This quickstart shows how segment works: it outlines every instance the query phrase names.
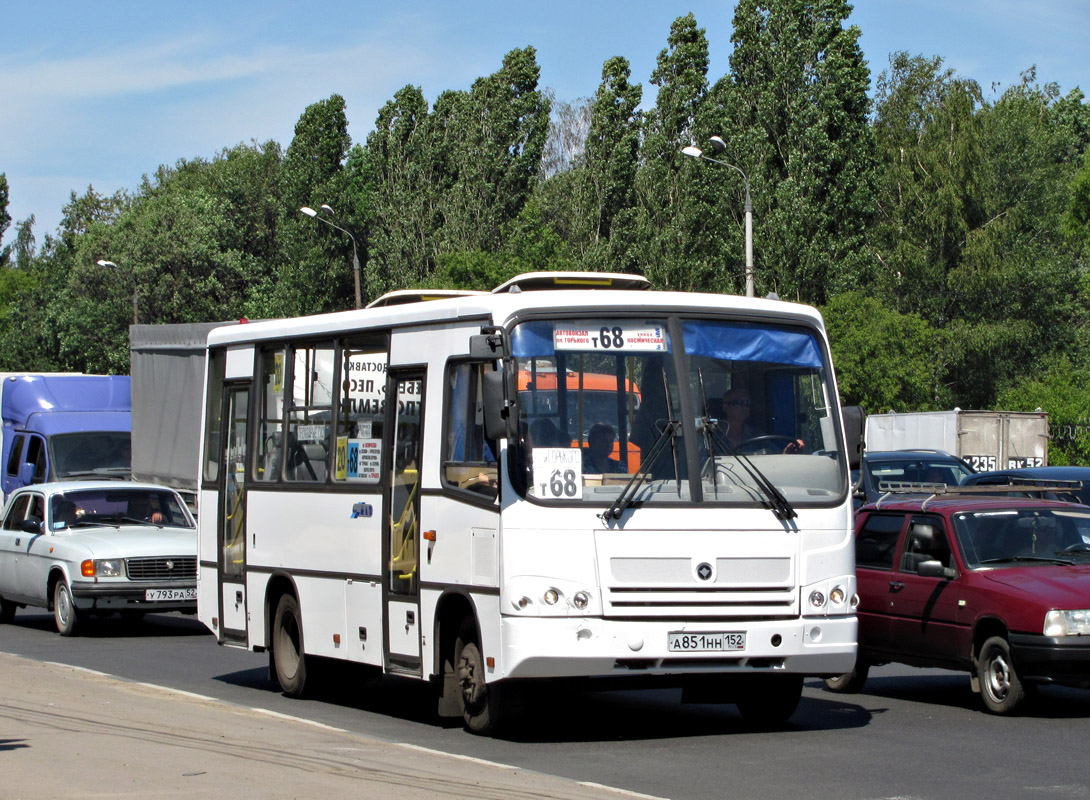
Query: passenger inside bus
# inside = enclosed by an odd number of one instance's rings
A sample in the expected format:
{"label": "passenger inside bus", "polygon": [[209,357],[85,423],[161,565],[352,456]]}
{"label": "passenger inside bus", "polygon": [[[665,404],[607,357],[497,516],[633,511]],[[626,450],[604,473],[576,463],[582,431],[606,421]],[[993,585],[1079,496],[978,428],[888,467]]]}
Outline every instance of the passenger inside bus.
{"label": "passenger inside bus", "polygon": [[616,434],[613,426],[607,423],[601,422],[590,427],[587,438],[587,445],[582,454],[582,466],[584,473],[620,473],[625,472],[620,461],[609,456],[613,450]]}
{"label": "passenger inside bus", "polygon": [[563,447],[570,446],[570,442],[566,441],[554,422],[548,418],[540,417],[530,423],[528,434],[530,447]]}

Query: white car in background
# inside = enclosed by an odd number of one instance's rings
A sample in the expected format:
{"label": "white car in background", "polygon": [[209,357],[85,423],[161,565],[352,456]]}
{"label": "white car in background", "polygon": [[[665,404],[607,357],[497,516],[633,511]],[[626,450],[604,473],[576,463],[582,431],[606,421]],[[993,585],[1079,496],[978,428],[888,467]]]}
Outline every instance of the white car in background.
{"label": "white car in background", "polygon": [[106,481],[68,482],[29,485],[12,493],[4,509],[0,535],[0,623],[11,623],[17,608],[31,606],[51,609],[60,635],[75,635],[81,620],[90,614],[108,615],[119,611],[125,617],[141,618],[145,613],[196,612],[197,540],[195,522],[180,496],[171,488],[150,484]]}

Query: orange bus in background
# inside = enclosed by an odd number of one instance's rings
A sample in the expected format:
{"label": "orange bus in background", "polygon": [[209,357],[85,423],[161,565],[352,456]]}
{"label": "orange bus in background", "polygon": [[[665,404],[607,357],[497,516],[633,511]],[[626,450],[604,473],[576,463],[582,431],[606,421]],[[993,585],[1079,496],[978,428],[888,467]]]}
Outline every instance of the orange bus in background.
{"label": "orange bus in background", "polygon": [[636,473],[641,457],[640,448],[628,439],[633,420],[641,402],[640,390],[636,383],[624,378],[624,397],[618,398],[616,376],[568,369],[564,393],[557,394],[557,376],[555,364],[549,360],[532,370],[522,369],[518,373],[519,401],[524,413],[534,420],[541,419],[552,423],[558,433],[556,445],[563,446],[565,442],[570,442],[570,447],[586,448],[589,430],[595,424],[606,423],[612,426],[617,435],[610,457],[627,466],[629,473]]}

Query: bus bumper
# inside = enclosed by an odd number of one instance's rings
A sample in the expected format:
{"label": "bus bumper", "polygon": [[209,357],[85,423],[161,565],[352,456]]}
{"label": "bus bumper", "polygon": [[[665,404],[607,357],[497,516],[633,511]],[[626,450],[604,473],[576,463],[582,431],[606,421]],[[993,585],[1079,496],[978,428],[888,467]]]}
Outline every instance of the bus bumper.
{"label": "bus bumper", "polygon": [[[811,676],[827,676],[852,671],[856,658],[857,624],[855,615],[832,617],[799,618],[780,621],[706,621],[685,623],[656,620],[613,620],[598,618],[503,618],[496,677],[516,678],[674,675],[773,671]],[[697,651],[672,651],[667,644],[675,633],[703,636],[699,641],[714,640],[719,633],[745,633],[744,648],[737,650]]]}

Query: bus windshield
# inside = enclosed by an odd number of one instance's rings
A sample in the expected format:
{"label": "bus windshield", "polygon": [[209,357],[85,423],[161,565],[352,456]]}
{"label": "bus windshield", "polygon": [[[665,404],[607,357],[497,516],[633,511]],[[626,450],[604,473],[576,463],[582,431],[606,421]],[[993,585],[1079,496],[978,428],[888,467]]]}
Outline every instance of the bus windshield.
{"label": "bus windshield", "polygon": [[803,326],[715,319],[681,319],[671,326],[666,318],[606,318],[526,321],[516,326],[510,337],[519,375],[519,434],[510,462],[513,480],[527,496],[542,502],[582,502],[610,504],[635,477],[634,502],[705,502],[733,505],[765,505],[772,486],[791,504],[834,504],[846,490],[847,472],[837,439],[827,357],[816,331]]}

